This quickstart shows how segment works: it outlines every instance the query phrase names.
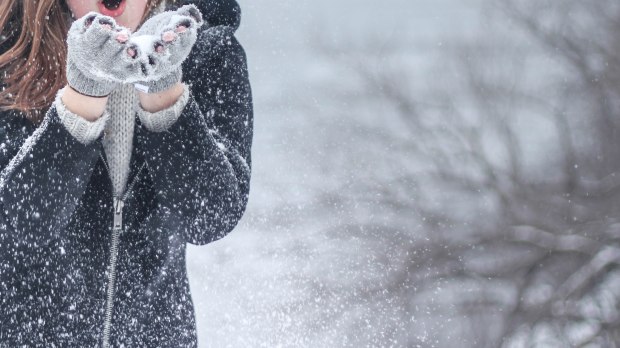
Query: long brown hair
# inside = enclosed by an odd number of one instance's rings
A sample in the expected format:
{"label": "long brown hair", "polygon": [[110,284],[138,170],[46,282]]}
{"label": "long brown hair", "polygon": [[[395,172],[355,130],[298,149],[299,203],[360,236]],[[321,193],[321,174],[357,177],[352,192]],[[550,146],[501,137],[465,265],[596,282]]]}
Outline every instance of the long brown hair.
{"label": "long brown hair", "polygon": [[[71,14],[64,0],[0,0],[0,111],[15,110],[23,112],[26,117],[36,124],[40,123],[46,111],[51,105],[58,90],[66,84],[66,38],[70,23]],[[156,8],[165,0],[149,0],[143,20]]]}

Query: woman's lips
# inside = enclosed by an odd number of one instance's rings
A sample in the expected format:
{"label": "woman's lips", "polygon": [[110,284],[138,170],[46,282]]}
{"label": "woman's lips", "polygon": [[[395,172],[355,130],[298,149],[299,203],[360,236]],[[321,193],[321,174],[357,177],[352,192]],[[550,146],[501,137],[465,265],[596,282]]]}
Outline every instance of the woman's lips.
{"label": "woman's lips", "polygon": [[99,1],[98,4],[99,10],[101,14],[112,17],[116,17],[120,16],[124,12],[126,5],[126,0],[122,0],[116,9],[108,9],[104,4],[105,1]]}

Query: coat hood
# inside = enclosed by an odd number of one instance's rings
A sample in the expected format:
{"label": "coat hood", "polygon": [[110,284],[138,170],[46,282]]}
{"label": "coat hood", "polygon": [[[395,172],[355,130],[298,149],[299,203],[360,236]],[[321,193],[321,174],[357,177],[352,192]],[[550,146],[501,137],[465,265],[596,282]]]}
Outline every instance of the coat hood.
{"label": "coat hood", "polygon": [[178,2],[180,6],[187,4],[193,4],[198,7],[202,14],[204,19],[209,27],[219,26],[221,25],[230,27],[237,31],[240,23],[241,10],[236,0],[183,0]]}

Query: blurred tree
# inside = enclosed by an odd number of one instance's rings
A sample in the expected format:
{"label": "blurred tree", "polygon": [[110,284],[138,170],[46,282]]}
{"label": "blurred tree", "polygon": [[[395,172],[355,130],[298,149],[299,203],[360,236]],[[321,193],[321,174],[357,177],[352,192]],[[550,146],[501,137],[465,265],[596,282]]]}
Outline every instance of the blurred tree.
{"label": "blurred tree", "polygon": [[392,337],[398,343],[404,331],[407,347],[435,345],[489,347],[569,346],[616,347],[620,341],[620,2],[609,0],[585,1],[575,0],[555,1],[518,0],[495,2],[488,9],[491,15],[478,35],[444,44],[430,75],[422,78],[414,57],[430,48],[367,38],[363,42],[329,45],[320,39],[323,57],[336,63],[332,77],[322,81],[329,96],[340,101],[331,107],[310,101],[306,106],[314,117],[322,114],[328,141],[318,148],[325,170],[341,177],[338,189],[322,196],[325,209],[356,204],[354,217],[332,227],[334,234],[366,238],[387,253],[383,281],[374,287],[359,282],[354,295],[363,303],[375,297],[399,299],[401,322],[408,326]]}

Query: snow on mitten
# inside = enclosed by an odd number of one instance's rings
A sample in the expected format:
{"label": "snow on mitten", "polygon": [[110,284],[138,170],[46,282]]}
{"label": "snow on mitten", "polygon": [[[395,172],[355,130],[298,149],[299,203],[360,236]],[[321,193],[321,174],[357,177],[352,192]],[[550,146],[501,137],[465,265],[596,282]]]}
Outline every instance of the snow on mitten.
{"label": "snow on mitten", "polygon": [[136,83],[136,88],[146,93],[156,93],[168,89],[181,80],[182,74],[181,65],[187,57],[196,41],[198,29],[204,24],[200,11],[193,5],[185,5],[175,11],[167,11],[154,16],[145,22],[138,31],[134,33],[128,43],[130,50],[134,50],[136,60],[140,61],[143,74],[143,78]]}
{"label": "snow on mitten", "polygon": [[98,97],[108,95],[121,83],[128,79],[133,78],[141,71],[139,62],[128,53],[127,45],[130,35],[130,30],[116,24],[113,18],[94,12],[90,12],[73,23],[68,33],[67,79],[70,86],[81,94]]}

